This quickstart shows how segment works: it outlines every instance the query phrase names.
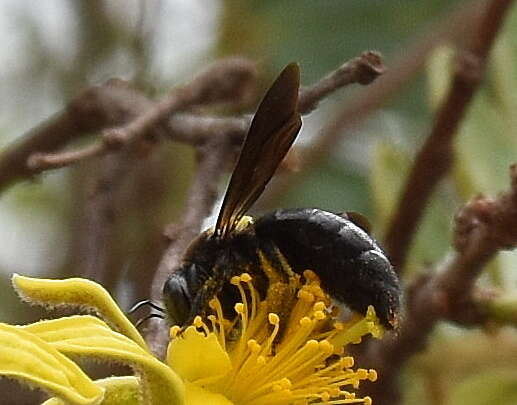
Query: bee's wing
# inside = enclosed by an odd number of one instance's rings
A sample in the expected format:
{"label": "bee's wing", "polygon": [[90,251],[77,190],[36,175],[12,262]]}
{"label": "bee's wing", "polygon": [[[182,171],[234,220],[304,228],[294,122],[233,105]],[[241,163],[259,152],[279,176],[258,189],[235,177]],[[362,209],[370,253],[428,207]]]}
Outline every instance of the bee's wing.
{"label": "bee's wing", "polygon": [[244,143],[237,163],[230,180],[216,224],[216,235],[223,237],[227,236],[246,212],[262,193],[277,168],[285,156],[296,137],[301,127],[301,117],[298,111],[298,99],[300,75],[298,65],[292,62],[284,69],[263,98],[253,119]]}

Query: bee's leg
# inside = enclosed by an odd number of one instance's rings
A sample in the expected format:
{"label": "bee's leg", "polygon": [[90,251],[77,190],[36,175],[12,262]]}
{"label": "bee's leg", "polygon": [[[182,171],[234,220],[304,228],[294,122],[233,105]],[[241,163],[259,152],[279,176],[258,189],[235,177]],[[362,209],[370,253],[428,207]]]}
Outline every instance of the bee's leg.
{"label": "bee's leg", "polygon": [[261,268],[268,280],[268,285],[266,299],[272,311],[277,313],[281,316],[288,316],[290,312],[296,296],[296,292],[299,287],[299,278],[301,277],[292,270],[286,259],[276,246],[269,243],[261,246],[258,252]]}

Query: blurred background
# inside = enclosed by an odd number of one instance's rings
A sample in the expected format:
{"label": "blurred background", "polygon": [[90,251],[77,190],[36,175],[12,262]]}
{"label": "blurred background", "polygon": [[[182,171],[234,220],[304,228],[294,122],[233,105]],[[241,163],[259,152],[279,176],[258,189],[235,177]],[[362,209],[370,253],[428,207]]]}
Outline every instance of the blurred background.
{"label": "blurred background", "polygon": [[[370,48],[383,53],[390,77],[401,77],[391,91],[353,128],[344,128],[340,141],[327,151],[323,162],[300,170],[288,191],[265,196],[254,213],[277,207],[316,207],[336,211],[357,210],[370,218],[375,236],[381,240],[412,159],[432,125],[433,113],[448,85],[454,46],[461,45],[470,14],[480,7],[481,1],[409,0],[131,0],[51,0],[43,2],[24,0],[1,0],[0,5],[0,149],[5,147],[57,112],[84,89],[115,77],[130,81],[150,98],[157,99],[221,56],[243,55],[257,62],[262,90],[291,61],[300,62],[303,85],[311,84],[347,60]],[[107,268],[102,280],[125,308],[148,295],[148,286],[167,241],[163,235],[164,227],[181,219],[185,194],[194,170],[194,153],[190,146],[165,141],[146,162],[127,162],[114,178],[111,159],[81,163],[73,167],[47,172],[30,182],[21,182],[5,190],[0,199],[0,321],[23,324],[42,315],[17,300],[9,282],[11,273],[46,277],[89,276]],[[454,214],[465,201],[480,192],[493,195],[508,188],[508,168],[517,158],[517,13],[515,6],[494,48],[486,82],[476,96],[456,140],[456,163],[450,176],[439,187],[421,225],[407,264],[407,280],[445,259],[451,248],[451,227]],[[436,329],[428,347],[410,362],[403,374],[404,404],[517,404],[517,337],[512,327],[468,331],[443,324]],[[338,114],[367,95],[367,87],[350,86],[321,103],[317,110],[304,118],[304,126],[296,145],[301,149],[315,142],[321,129]],[[517,285],[517,253],[501,253],[483,275],[483,283],[512,293]],[[114,226],[102,236],[106,253],[94,263],[85,261],[92,243],[90,230],[101,216],[108,215]],[[108,182],[116,181],[117,191],[109,197],[107,213],[98,211],[92,181],[100,176]],[[95,133],[74,146],[95,141]]]}

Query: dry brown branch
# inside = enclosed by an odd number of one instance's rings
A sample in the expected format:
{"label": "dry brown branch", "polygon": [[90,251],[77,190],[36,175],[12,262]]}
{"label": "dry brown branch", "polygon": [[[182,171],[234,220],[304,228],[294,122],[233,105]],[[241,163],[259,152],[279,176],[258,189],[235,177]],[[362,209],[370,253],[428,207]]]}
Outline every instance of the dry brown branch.
{"label": "dry brown branch", "polygon": [[71,141],[87,134],[101,130],[105,128],[123,124],[147,109],[153,104],[146,98],[128,87],[126,83],[119,80],[111,80],[104,85],[90,88],[83,92],[67,106],[65,110],[57,113],[54,117],[30,131],[4,150],[0,156],[0,192],[16,181],[30,178],[40,171],[29,168],[26,163],[30,155],[36,152],[49,152],[63,147]]}
{"label": "dry brown branch", "polygon": [[158,126],[175,112],[202,105],[225,102],[237,104],[247,96],[254,81],[256,71],[254,63],[242,58],[230,58],[213,63],[203,72],[194,78],[191,83],[175,89],[150,109],[126,126],[107,130],[103,135],[104,141],[110,147],[114,145],[119,146],[133,142],[146,136],[153,127]]}
{"label": "dry brown branch", "polygon": [[487,319],[482,307],[476,304],[477,296],[472,287],[486,265],[500,250],[517,247],[517,164],[510,167],[511,185],[510,190],[495,199],[481,196],[476,197],[465,206],[456,217],[455,238],[456,252],[447,260],[436,268],[432,274],[426,274],[410,286],[407,292],[407,310],[397,339],[386,339],[371,345],[368,360],[374,363],[380,374],[381,378],[374,388],[377,393],[375,397],[378,404],[388,404],[397,403],[396,379],[402,366],[412,355],[421,350],[436,322],[440,320],[449,320],[466,324],[479,324]]}
{"label": "dry brown branch", "polygon": [[[152,299],[158,302],[162,300],[162,292],[163,286],[171,270],[179,266],[182,254],[193,239],[200,233],[202,224],[205,218],[209,216],[217,199],[217,186],[223,173],[224,165],[230,149],[222,137],[214,137],[213,141],[206,144],[198,149],[198,165],[194,180],[189,189],[182,222],[175,226],[175,232],[168,231],[168,235],[172,240],[162,257],[161,261],[154,276],[151,292]],[[159,322],[151,322],[147,334],[147,340],[154,353],[163,358],[168,338],[168,330]]]}
{"label": "dry brown branch", "polygon": [[509,0],[496,0],[489,3],[468,50],[460,54],[458,66],[453,76],[451,85],[444,101],[438,111],[430,134],[416,157],[385,238],[385,246],[395,267],[400,271],[403,269],[409,248],[428,202],[434,190],[450,169],[454,157],[453,144],[454,137],[484,73],[489,52],[501,27],[506,13],[513,2]]}
{"label": "dry brown branch", "polygon": [[[175,113],[198,105],[233,100],[236,104],[245,96],[254,75],[252,63],[239,59],[230,59],[214,64],[187,85],[175,89],[166,97],[125,126],[104,130],[103,141],[75,150],[53,153],[34,152],[29,158],[27,163],[30,169],[41,171],[63,167],[116,150],[130,143],[161,126],[168,119],[167,125],[173,138],[194,144],[205,142],[214,132],[233,138],[236,144],[240,145],[249,125],[250,117],[241,119],[233,118],[229,119],[191,116],[175,117]],[[332,92],[352,83],[368,84],[385,71],[380,54],[372,51],[368,51],[347,62],[324,78],[313,85],[302,90],[300,96],[300,111],[306,115],[315,108],[318,102]],[[212,124],[217,126],[214,131]]]}
{"label": "dry brown branch", "polygon": [[311,86],[303,89],[300,95],[299,109],[302,114],[308,114],[316,108],[318,102],[337,89],[353,83],[358,83],[362,85],[366,85],[371,83],[386,71],[381,55],[373,51],[367,51],[347,62],[337,69]]}
{"label": "dry brown branch", "polygon": [[178,111],[183,111],[189,108],[216,103],[227,102],[238,103],[248,94],[255,77],[255,65],[244,58],[229,58],[214,63],[203,72],[196,76],[190,83],[174,89],[166,96],[151,107],[147,109],[126,125],[103,130],[102,142],[78,150],[52,154],[35,152],[29,157],[27,164],[30,169],[41,171],[47,169],[61,167],[86,159],[101,155],[120,148],[151,135],[154,130],[162,125],[170,115]]}
{"label": "dry brown branch", "polygon": [[76,190],[72,193],[78,204],[74,205],[77,211],[72,226],[72,246],[67,267],[73,269],[74,273],[96,281],[102,284],[110,290],[115,286],[120,266],[113,266],[114,243],[118,220],[121,186],[128,178],[132,178],[133,158],[127,153],[120,153],[104,157],[98,162],[93,163],[78,172],[78,176],[82,177],[81,189],[75,184]]}

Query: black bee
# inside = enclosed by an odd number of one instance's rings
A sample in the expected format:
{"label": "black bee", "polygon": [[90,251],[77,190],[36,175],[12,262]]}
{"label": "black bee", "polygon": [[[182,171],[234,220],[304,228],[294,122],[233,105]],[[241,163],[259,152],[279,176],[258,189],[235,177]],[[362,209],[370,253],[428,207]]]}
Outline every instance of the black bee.
{"label": "black bee", "polygon": [[[389,261],[375,240],[365,231],[355,215],[339,215],[318,209],[282,209],[274,211],[254,221],[244,215],[261,194],[294,141],[301,127],[301,117],[298,111],[299,69],[298,64],[290,64],[282,72],[265,95],[253,119],[231,179],[214,229],[204,232],[192,242],[183,258],[181,266],[172,273],[164,285],[163,298],[167,313],[173,323],[182,326],[189,324],[195,316],[205,314],[210,300],[216,295],[223,298],[223,305],[231,309],[237,298],[228,286],[230,278],[245,271],[251,273],[260,291],[265,292],[272,282],[289,282],[294,272],[299,274],[310,268],[320,277],[322,288],[335,299],[360,313],[365,313],[368,305],[373,305],[382,323],[389,328],[396,327],[400,305],[400,289],[397,277]],[[265,268],[276,268],[276,274],[272,274]],[[264,260],[272,265],[264,266]]]}

